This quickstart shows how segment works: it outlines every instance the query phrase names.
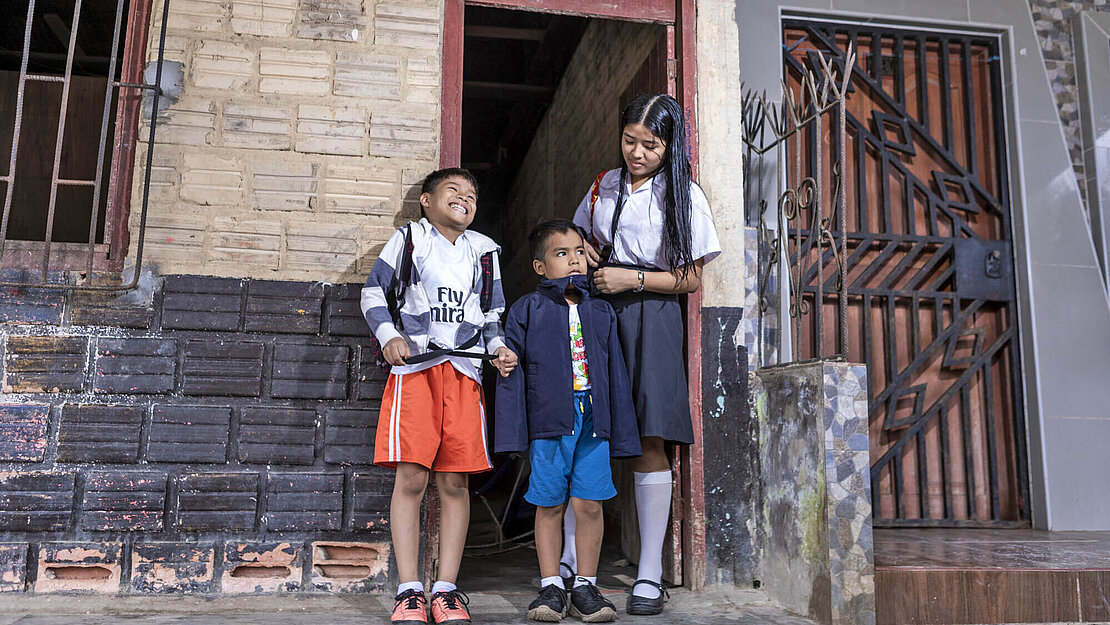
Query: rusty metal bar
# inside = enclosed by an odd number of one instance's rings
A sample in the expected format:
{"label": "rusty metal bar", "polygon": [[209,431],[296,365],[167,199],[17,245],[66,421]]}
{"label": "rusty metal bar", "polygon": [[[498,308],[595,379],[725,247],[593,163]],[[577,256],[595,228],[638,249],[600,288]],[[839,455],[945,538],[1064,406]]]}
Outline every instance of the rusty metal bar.
{"label": "rusty metal bar", "polygon": [[[796,132],[795,137],[795,155],[796,159],[795,178],[795,189],[801,190],[803,178],[802,159],[803,149],[801,132]],[[790,326],[793,333],[793,338],[791,345],[790,362],[795,361],[800,349],[801,333],[800,323],[791,322]],[[791,302],[788,311],[788,318],[795,316],[795,311],[800,311],[805,304],[803,296],[797,296],[792,292],[790,296]],[[788,261],[790,257],[789,250],[789,221],[785,219],[779,225],[779,231],[786,234],[785,241],[786,257]],[[796,262],[792,268],[796,273],[791,285],[796,286],[801,284],[801,262]],[[801,251],[801,228],[796,228],[795,249]],[[800,128],[795,115],[795,128]],[[795,215],[799,214],[800,209],[795,207]],[[780,323],[783,318],[780,312]],[[802,92],[804,98],[805,88]]]}
{"label": "rusty metal bar", "polygon": [[117,0],[116,17],[113,32],[113,39],[109,56],[109,66],[105,89],[104,104],[102,112],[100,135],[98,145],[98,154],[94,181],[89,233],[89,243],[86,267],[86,276],[92,277],[99,212],[101,204],[101,194],[104,164],[109,123],[108,123],[114,91],[113,84],[117,67],[120,36],[122,30],[124,1]]}
{"label": "rusty metal bar", "polygon": [[825,183],[824,176],[823,148],[824,140],[822,129],[822,117],[818,116],[815,120],[811,139],[815,152],[815,158],[811,166],[815,171],[814,176],[817,181],[815,202],[813,208],[814,214],[812,220],[811,237],[816,233],[817,239],[816,251],[817,255],[817,268],[816,294],[814,306],[816,320],[814,329],[815,353],[817,358],[823,358],[824,323],[823,325],[824,307],[823,274],[824,264],[823,241],[819,232],[826,220],[822,216],[824,200],[822,189]]}
{"label": "rusty metal bar", "polygon": [[59,76],[35,74],[28,74],[25,78],[25,80],[43,82],[58,82],[60,83],[65,81],[64,77]]}
{"label": "rusty metal bar", "polygon": [[35,0],[29,0],[28,10],[25,25],[23,53],[17,89],[16,107],[8,174],[2,218],[0,218],[0,268],[2,268],[2,261],[4,246],[6,239],[16,177],[16,163],[19,146],[25,88],[29,58],[31,37],[35,4]]}
{"label": "rusty metal bar", "polygon": [[47,215],[41,278],[43,283],[47,282],[53,225],[56,207],[58,185],[61,163],[61,156],[65,132],[69,101],[73,62],[83,0],[76,0],[70,32],[70,39],[68,43],[62,95],[54,157],[50,194]]}
{"label": "rusty metal bar", "polygon": [[839,313],[840,339],[840,353],[844,358],[848,358],[848,309],[846,264],[847,260],[847,229],[846,186],[844,182],[844,166],[846,162],[846,146],[848,139],[846,129],[846,94],[848,81],[846,73],[843,88],[844,97],[840,99],[838,108],[839,114],[838,119],[839,153],[840,176],[838,204],[840,237],[840,257],[846,265],[841,271],[841,279],[838,295],[840,307]]}
{"label": "rusty metal bar", "polygon": [[93,186],[96,182],[92,180],[57,179],[57,184],[60,186]]}
{"label": "rusty metal bar", "polygon": [[142,83],[119,82],[117,81],[111,83],[113,86],[123,88],[134,88],[154,91],[160,95],[164,94],[158,85]]}
{"label": "rusty metal bar", "polygon": [[145,228],[148,215],[149,191],[153,154],[157,124],[158,101],[161,95],[160,87],[163,69],[166,34],[168,25],[169,5],[170,0],[164,0],[163,4],[162,19],[155,79],[153,84],[150,126],[146,159],[146,167],[144,173],[143,196],[140,212],[139,238],[137,243],[136,260],[135,268],[131,283],[128,288],[134,287],[138,282],[142,265],[145,236]]}

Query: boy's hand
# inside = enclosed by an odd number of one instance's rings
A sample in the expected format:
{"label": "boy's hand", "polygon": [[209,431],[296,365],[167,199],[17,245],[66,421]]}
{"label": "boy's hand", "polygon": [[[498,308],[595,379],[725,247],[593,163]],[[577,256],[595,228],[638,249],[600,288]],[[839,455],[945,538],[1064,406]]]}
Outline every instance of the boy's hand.
{"label": "boy's hand", "polygon": [[382,348],[382,352],[385,359],[390,365],[397,366],[403,366],[407,358],[411,356],[410,348],[406,340],[400,337],[393,338]]}
{"label": "boy's hand", "polygon": [[497,349],[494,353],[498,358],[491,363],[499,370],[502,377],[506,377],[518,366],[518,357],[513,351],[506,347],[502,346]]}

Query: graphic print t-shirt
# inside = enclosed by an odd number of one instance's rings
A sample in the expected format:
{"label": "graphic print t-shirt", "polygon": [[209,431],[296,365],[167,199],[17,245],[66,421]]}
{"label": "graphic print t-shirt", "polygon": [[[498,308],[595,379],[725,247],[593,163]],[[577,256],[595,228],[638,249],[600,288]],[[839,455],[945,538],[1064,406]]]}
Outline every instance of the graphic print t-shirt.
{"label": "graphic print t-shirt", "polygon": [[571,304],[569,308],[569,326],[572,362],[573,390],[578,391],[591,389],[589,372],[589,368],[581,322],[577,305]]}
{"label": "graphic print t-shirt", "polygon": [[[454,244],[435,232],[432,237],[430,252],[423,265],[419,267],[421,282],[427,295],[430,307],[429,341],[441,347],[452,348],[469,337],[458,337],[460,325],[463,320],[463,302],[473,287],[477,256],[464,236],[460,236]],[[480,380],[479,361],[458,357],[444,358],[450,360],[457,370],[475,380]],[[470,351],[480,351],[477,347]],[[436,359],[433,363],[443,361]]]}

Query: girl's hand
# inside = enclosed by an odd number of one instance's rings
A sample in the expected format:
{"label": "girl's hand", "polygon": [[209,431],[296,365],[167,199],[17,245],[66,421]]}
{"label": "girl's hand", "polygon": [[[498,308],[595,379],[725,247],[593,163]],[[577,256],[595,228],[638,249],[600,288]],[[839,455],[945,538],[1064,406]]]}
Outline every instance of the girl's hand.
{"label": "girl's hand", "polygon": [[506,377],[518,366],[518,357],[513,351],[506,347],[502,346],[495,350],[494,354],[498,356],[497,360],[492,361],[493,366],[498,369],[502,377]]}
{"label": "girl's hand", "polygon": [[584,246],[587,258],[588,267],[594,268],[598,267],[601,259],[598,250],[589,242],[584,240]]}
{"label": "girl's hand", "polygon": [[403,338],[397,337],[389,341],[382,349],[383,357],[390,365],[397,366],[403,366],[407,358],[411,356],[410,348],[407,342]]}
{"label": "girl's hand", "polygon": [[595,285],[600,292],[608,294],[613,294],[631,290],[639,286],[639,282],[637,271],[631,269],[611,267],[604,267],[596,270],[593,275],[593,280]]}

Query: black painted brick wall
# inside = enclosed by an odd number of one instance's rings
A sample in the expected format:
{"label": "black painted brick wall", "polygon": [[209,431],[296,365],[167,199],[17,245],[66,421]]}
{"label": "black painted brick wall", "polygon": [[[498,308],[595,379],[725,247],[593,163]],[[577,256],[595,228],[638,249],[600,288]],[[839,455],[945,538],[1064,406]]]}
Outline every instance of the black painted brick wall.
{"label": "black painted brick wall", "polygon": [[[287,575],[266,587],[280,592],[313,588],[313,542],[361,543],[388,550],[388,506],[393,473],[372,466],[372,445],[385,373],[370,362],[368,332],[359,307],[360,285],[330,285],[182,276],[165,277],[146,303],[134,296],[11,289],[0,295],[3,383],[0,416],[0,591],[58,590],[58,579],[38,579],[38,571],[86,552],[79,564],[104,566],[113,576],[84,590],[98,592],[219,592],[236,565],[262,565],[274,556]],[[378,572],[358,588],[370,588],[388,583],[389,572]]]}

